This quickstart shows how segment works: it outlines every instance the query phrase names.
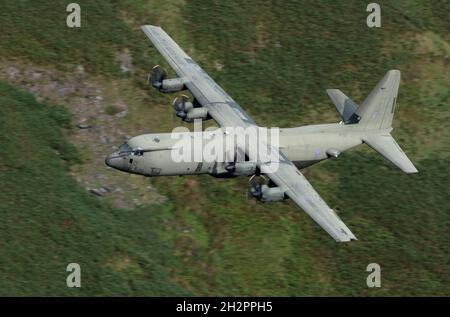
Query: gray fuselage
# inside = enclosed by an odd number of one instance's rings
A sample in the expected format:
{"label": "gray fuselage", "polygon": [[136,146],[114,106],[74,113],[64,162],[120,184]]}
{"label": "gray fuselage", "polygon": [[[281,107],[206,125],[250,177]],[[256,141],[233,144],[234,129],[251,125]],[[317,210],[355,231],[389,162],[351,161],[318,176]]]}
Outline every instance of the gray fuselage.
{"label": "gray fuselage", "polygon": [[[172,133],[144,134],[131,138],[117,151],[108,156],[105,161],[108,166],[127,172],[147,176],[160,176],[206,174],[221,177],[233,176],[225,168],[227,163],[223,160],[215,160],[207,159],[198,153],[206,151],[208,146],[211,147],[212,137],[206,132],[202,133],[182,132],[177,136],[195,141],[201,141],[199,146],[192,146],[194,152],[190,159],[180,160],[177,156],[179,138],[174,138]],[[355,131],[352,126],[337,123],[333,124],[312,125],[294,128],[279,129],[279,147],[286,156],[290,160],[299,168],[303,168],[331,157],[335,157],[344,151],[356,146],[362,144],[361,131]],[[224,138],[231,137],[224,133]],[[223,152],[230,151],[224,147]],[[225,158],[227,153],[222,153]],[[248,175],[253,174],[250,170]]]}

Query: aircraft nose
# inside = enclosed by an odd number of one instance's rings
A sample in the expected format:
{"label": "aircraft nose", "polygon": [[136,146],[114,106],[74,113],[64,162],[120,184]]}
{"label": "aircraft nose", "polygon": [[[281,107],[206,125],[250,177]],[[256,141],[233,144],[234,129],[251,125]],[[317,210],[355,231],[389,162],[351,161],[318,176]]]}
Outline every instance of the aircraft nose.
{"label": "aircraft nose", "polygon": [[120,156],[118,152],[114,152],[105,158],[105,164],[110,167],[120,170],[124,170],[124,157]]}

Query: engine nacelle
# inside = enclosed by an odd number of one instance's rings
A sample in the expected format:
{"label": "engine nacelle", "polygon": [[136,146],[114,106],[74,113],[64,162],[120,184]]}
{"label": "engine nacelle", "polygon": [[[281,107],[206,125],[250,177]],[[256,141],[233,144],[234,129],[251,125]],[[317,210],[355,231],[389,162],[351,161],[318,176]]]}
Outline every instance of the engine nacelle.
{"label": "engine nacelle", "polygon": [[[285,199],[285,194],[283,190],[278,187],[274,187],[270,188],[267,185],[263,185],[263,186],[261,201],[266,202],[271,202],[280,201],[284,199]],[[265,186],[267,187],[265,189],[264,186]]]}
{"label": "engine nacelle", "polygon": [[186,81],[185,78],[180,78],[166,79],[167,75],[166,71],[157,64],[152,70],[149,75],[148,79],[148,83],[152,85],[155,88],[164,93],[168,93],[180,91],[186,89],[185,84]]}
{"label": "engine nacelle", "polygon": [[326,151],[327,156],[332,158],[336,158],[340,155],[341,151],[337,149],[333,148],[331,148]]}
{"label": "engine nacelle", "polygon": [[193,121],[195,119],[200,119],[204,120],[208,119],[208,112],[206,108],[202,107],[200,108],[193,108],[186,112],[186,116],[183,119],[184,121],[189,122]]}
{"label": "engine nacelle", "polygon": [[230,163],[224,168],[231,174],[237,176],[248,176],[256,174],[257,166],[256,162],[236,162],[234,163]]}
{"label": "engine nacelle", "polygon": [[287,198],[284,191],[278,187],[268,187],[270,186],[264,184],[262,185],[259,184],[254,187],[251,188],[250,193],[252,197],[260,201],[265,202],[272,202],[279,201],[283,200]]}
{"label": "engine nacelle", "polygon": [[172,105],[176,113],[176,116],[180,118],[186,122],[191,122],[197,119],[206,120],[210,119],[207,109],[203,107],[195,100],[191,103],[186,95],[182,95],[182,96],[175,98]]}
{"label": "engine nacelle", "polygon": [[160,86],[154,88],[158,88],[161,92],[165,93],[169,93],[181,91],[186,89],[184,82],[185,82],[183,78],[175,78],[171,79],[165,79],[162,81]]}

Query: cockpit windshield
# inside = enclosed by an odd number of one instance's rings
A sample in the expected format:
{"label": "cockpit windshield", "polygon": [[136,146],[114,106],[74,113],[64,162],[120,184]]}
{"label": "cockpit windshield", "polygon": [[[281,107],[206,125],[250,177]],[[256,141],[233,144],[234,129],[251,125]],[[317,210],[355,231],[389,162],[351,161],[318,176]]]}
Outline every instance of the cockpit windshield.
{"label": "cockpit windshield", "polygon": [[118,151],[120,155],[121,154],[128,154],[133,151],[131,147],[129,146],[127,142],[124,143],[120,146]]}

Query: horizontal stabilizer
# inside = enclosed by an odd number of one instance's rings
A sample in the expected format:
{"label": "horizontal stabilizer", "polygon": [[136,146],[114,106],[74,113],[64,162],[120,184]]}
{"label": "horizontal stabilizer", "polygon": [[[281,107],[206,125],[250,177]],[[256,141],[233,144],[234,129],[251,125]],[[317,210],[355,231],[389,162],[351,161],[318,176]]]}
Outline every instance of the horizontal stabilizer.
{"label": "horizontal stabilizer", "polygon": [[335,105],[337,110],[342,118],[344,123],[354,123],[352,116],[356,111],[358,107],[356,103],[355,103],[341,91],[337,89],[328,89],[327,92],[329,96]]}
{"label": "horizontal stabilizer", "polygon": [[390,161],[404,172],[407,173],[417,173],[418,171],[391,135],[389,134],[375,135],[371,135],[363,138],[362,140],[384,157]]}

